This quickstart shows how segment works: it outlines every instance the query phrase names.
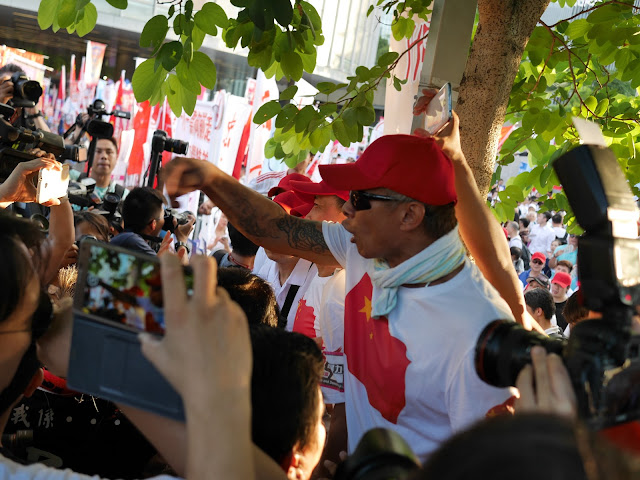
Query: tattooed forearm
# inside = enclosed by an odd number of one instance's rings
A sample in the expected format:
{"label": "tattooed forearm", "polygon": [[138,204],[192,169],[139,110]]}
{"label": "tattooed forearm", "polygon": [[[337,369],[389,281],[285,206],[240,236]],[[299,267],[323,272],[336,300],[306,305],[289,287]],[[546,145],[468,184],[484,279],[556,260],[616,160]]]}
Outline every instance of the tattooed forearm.
{"label": "tattooed forearm", "polygon": [[326,254],[330,252],[324,238],[321,223],[304,220],[288,215],[286,215],[276,221],[276,225],[278,229],[286,234],[288,243],[294,249],[309,251],[319,254]]}
{"label": "tattooed forearm", "polygon": [[[231,215],[231,221],[233,225],[238,227],[246,235],[250,237],[255,237],[259,239],[270,238],[278,238],[278,232],[274,231],[273,225],[272,221],[265,221],[265,217],[256,214],[255,204],[251,202],[250,198],[239,196],[235,202],[234,215]],[[261,244],[260,241],[255,243]]]}

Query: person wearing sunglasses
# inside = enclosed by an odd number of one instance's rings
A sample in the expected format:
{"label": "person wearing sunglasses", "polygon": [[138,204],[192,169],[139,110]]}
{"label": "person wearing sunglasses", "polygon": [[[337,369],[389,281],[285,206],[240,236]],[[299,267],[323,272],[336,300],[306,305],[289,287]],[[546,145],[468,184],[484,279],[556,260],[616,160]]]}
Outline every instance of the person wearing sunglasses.
{"label": "person wearing sunglasses", "polygon": [[[467,257],[458,233],[455,161],[466,165],[459,142],[458,118],[454,115],[452,123],[436,138],[413,135],[387,135],[373,142],[355,163],[320,166],[320,175],[330,187],[351,192],[342,210],[346,217],[341,224],[295,218],[258,194],[245,188],[209,162],[186,158],[175,159],[164,167],[165,185],[172,198],[194,190],[202,190],[250,240],[272,251],[303,257],[319,265],[338,264],[346,269],[344,355],[344,386],[349,448],[352,452],[365,431],[375,427],[389,428],[401,434],[423,461],[449,436],[485,415],[488,410],[509,398],[509,391],[484,385],[474,370],[474,350],[478,335],[489,322],[498,318],[514,319],[509,307]],[[496,270],[504,268],[506,280],[521,313],[525,303],[512,264],[506,239],[498,223],[486,221],[481,197],[474,184],[459,193],[474,211],[464,212],[466,234],[476,231],[468,223],[481,224],[486,229],[475,237],[497,239],[502,257]],[[485,251],[477,250],[479,265],[495,266],[496,249],[493,244]],[[471,185],[473,177],[464,177]],[[481,240],[473,240],[473,249]]]}
{"label": "person wearing sunglasses", "polygon": [[545,255],[541,252],[537,252],[532,255],[530,263],[530,268],[526,270],[519,275],[519,278],[522,283],[522,288],[524,289],[528,286],[528,282],[527,282],[530,277],[536,277],[542,273],[545,266],[546,260]]}

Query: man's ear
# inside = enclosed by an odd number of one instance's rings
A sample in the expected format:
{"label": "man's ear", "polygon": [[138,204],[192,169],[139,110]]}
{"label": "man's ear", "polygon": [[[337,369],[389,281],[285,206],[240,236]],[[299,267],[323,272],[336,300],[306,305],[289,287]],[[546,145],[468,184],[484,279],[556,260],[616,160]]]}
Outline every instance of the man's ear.
{"label": "man's ear", "polygon": [[426,214],[425,205],[418,202],[409,202],[402,205],[403,216],[401,222],[400,229],[404,231],[410,231],[420,227]]}
{"label": "man's ear", "polygon": [[31,397],[38,387],[40,387],[44,379],[44,374],[42,368],[38,368],[27,386],[22,394],[26,397]]}
{"label": "man's ear", "polygon": [[544,313],[541,307],[537,307],[534,311],[534,316],[537,317],[544,317]]}

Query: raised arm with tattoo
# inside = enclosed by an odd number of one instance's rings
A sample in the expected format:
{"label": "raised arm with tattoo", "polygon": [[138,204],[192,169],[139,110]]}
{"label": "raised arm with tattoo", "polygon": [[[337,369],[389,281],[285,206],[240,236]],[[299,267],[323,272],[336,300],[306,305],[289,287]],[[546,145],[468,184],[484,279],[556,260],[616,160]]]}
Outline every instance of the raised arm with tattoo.
{"label": "raised arm with tattoo", "polygon": [[321,223],[302,219],[288,215],[277,204],[248,188],[207,161],[185,158],[177,158],[167,164],[163,171],[167,191],[172,198],[196,190],[202,190],[225,214],[231,223],[253,242],[275,252],[298,256],[319,264],[332,264],[336,263],[324,240]]}

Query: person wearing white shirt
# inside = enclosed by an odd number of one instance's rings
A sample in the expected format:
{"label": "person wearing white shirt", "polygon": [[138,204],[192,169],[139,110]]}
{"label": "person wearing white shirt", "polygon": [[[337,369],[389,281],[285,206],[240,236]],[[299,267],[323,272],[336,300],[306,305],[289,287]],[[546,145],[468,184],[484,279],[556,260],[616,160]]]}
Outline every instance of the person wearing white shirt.
{"label": "person wearing white shirt", "polygon": [[509,247],[516,247],[522,250],[523,243],[521,238],[519,234],[519,227],[518,223],[514,222],[508,222],[506,227],[507,233],[509,237]]}
{"label": "person wearing white shirt", "polygon": [[552,227],[548,226],[548,222],[551,217],[550,212],[542,212],[537,215],[537,222],[530,225],[530,231],[529,235],[530,243],[528,247],[531,253],[541,252],[546,255],[550,249],[552,241],[557,237]]}

